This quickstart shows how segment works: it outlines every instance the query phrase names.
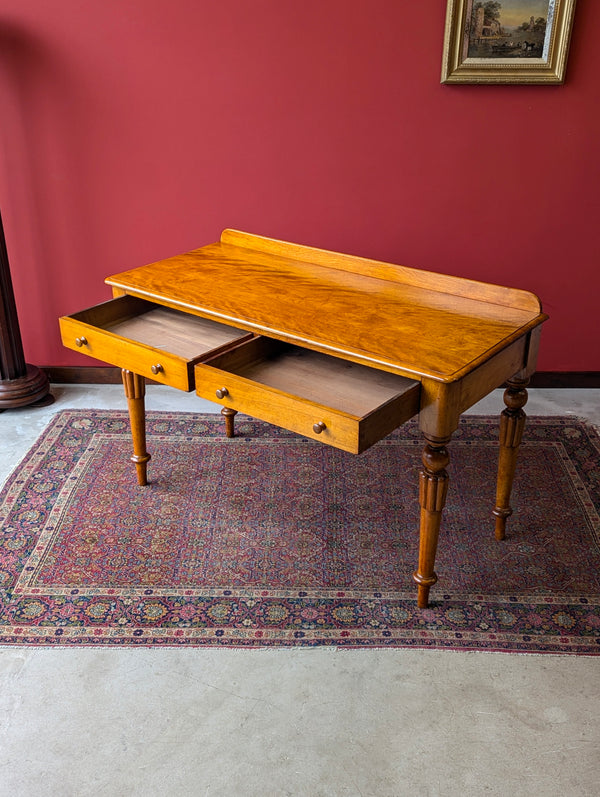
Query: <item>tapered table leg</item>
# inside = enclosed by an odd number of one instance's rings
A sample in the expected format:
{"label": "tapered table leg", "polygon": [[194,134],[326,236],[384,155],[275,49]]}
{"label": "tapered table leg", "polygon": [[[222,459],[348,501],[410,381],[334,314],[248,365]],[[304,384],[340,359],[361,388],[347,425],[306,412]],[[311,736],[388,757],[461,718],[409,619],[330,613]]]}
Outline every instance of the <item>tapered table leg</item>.
{"label": "tapered table leg", "polygon": [[421,509],[420,520],[420,541],[418,569],[414,572],[413,577],[418,586],[418,608],[427,608],[430,588],[438,580],[434,568],[442,512],[445,504],[449,477],[445,469],[449,462],[449,455],[445,445],[451,438],[438,439],[426,437],[426,443],[422,456],[423,468],[420,472],[419,489],[419,497]]}
{"label": "tapered table leg", "polygon": [[504,396],[506,407],[501,414],[499,440],[500,444],[496,501],[496,506],[492,513],[496,516],[495,536],[498,541],[504,539],[507,518],[511,515],[510,498],[515,472],[518,451],[525,425],[526,416],[523,410],[528,398],[526,387],[530,379],[515,379],[508,380]]}
{"label": "tapered table leg", "polygon": [[229,438],[233,438],[235,434],[234,429],[234,419],[237,411],[231,408],[227,407],[223,407],[221,410],[221,414],[223,415],[225,420],[225,424],[226,436]]}
{"label": "tapered table leg", "polygon": [[138,485],[143,486],[147,485],[147,463],[151,458],[146,449],[145,416],[145,382],[144,377],[126,369],[122,369],[122,378],[128,405],[133,444],[133,453],[131,460],[136,466]]}

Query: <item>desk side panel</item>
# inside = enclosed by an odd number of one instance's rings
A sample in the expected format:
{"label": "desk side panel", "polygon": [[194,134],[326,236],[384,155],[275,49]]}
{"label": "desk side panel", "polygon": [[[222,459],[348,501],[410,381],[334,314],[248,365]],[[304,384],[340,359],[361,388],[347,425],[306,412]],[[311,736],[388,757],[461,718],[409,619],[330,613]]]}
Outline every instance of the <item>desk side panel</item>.
{"label": "desk side panel", "polygon": [[496,354],[465,375],[462,379],[452,383],[441,383],[423,379],[419,421],[421,430],[428,435],[441,438],[452,434],[458,426],[460,415],[495,389],[501,387],[507,380],[516,375],[526,378],[532,374],[534,370],[540,331],[541,327],[537,327],[528,334],[515,341],[509,346]]}

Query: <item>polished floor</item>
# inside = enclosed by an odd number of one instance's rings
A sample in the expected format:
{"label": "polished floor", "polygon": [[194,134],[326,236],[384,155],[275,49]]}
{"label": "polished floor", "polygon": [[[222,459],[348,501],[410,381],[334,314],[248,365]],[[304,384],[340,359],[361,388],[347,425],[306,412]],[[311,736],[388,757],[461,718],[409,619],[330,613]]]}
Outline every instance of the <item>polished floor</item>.
{"label": "polished floor", "polygon": [[[478,797],[483,794],[521,797],[596,797],[600,792],[600,667],[599,658],[407,650],[296,650],[50,649],[0,648],[0,797],[346,797]],[[67,407],[124,408],[125,402],[119,386],[53,386],[56,403],[47,408],[10,410],[0,413],[0,483],[5,479],[43,429],[52,413]],[[529,414],[574,414],[600,425],[600,390],[530,390]],[[214,411],[218,408],[191,396],[157,386],[148,388],[147,409]],[[472,409],[477,413],[496,413],[503,407],[500,390]]]}

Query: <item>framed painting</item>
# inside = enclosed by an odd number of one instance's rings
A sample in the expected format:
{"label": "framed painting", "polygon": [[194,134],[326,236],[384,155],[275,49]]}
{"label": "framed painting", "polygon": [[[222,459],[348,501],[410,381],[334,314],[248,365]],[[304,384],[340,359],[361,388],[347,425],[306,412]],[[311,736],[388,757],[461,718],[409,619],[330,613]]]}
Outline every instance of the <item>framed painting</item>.
{"label": "framed painting", "polygon": [[442,68],[442,83],[503,84],[563,84],[576,0],[448,0]]}

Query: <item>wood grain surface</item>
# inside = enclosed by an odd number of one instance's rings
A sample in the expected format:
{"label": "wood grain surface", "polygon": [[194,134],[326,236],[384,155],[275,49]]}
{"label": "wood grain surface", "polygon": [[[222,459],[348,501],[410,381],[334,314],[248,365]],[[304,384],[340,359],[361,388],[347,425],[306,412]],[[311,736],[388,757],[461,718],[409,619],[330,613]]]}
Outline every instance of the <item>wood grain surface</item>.
{"label": "wood grain surface", "polygon": [[[222,241],[162,261],[109,277],[106,281],[117,290],[148,298],[160,298],[161,303],[276,338],[405,375],[427,376],[442,381],[455,381],[545,320],[538,298],[527,292],[355,258],[314,249],[225,230]],[[333,267],[327,264],[326,255],[332,257]]]}

